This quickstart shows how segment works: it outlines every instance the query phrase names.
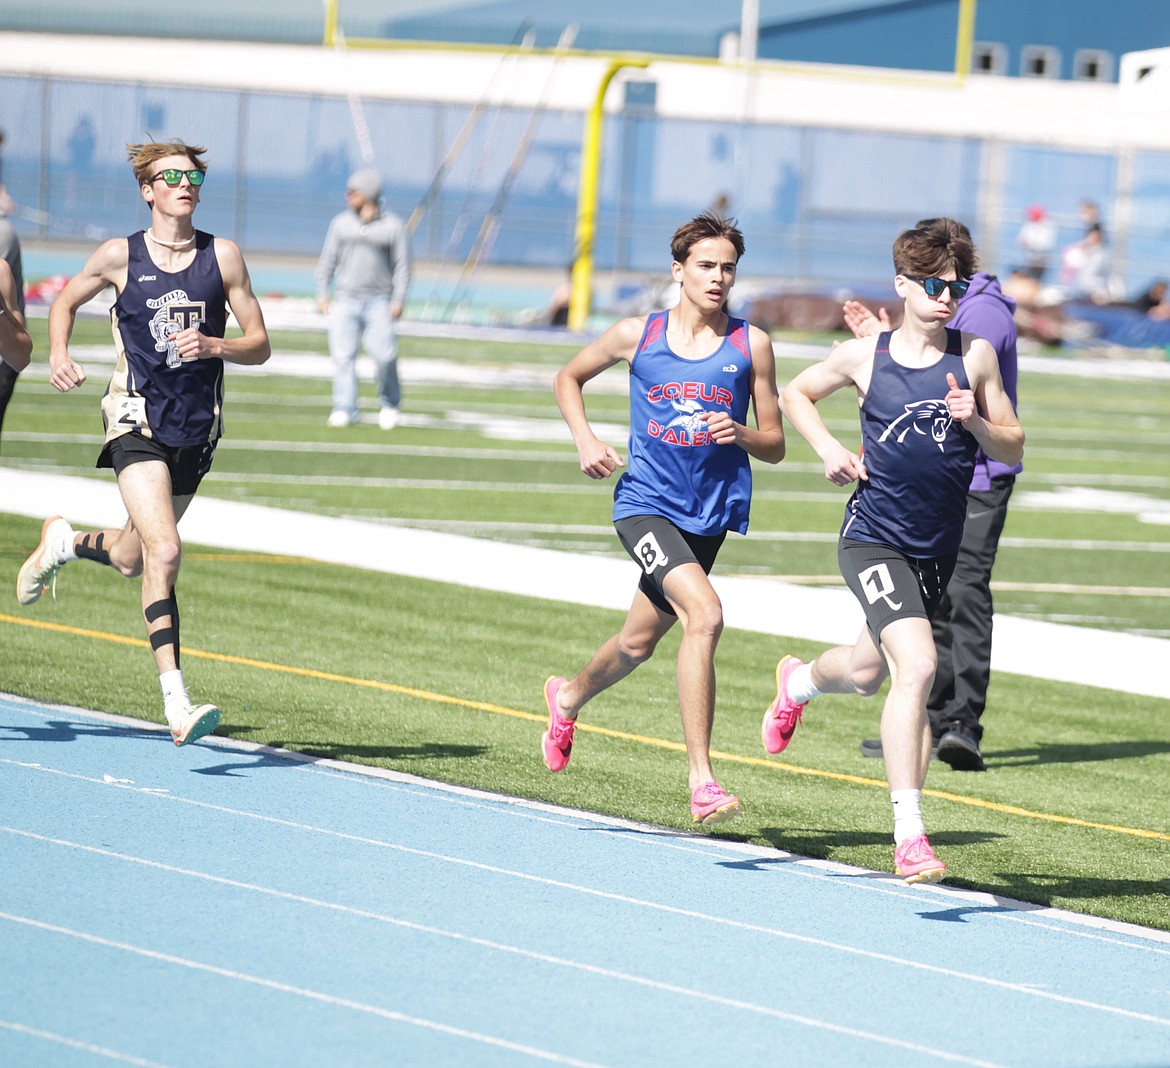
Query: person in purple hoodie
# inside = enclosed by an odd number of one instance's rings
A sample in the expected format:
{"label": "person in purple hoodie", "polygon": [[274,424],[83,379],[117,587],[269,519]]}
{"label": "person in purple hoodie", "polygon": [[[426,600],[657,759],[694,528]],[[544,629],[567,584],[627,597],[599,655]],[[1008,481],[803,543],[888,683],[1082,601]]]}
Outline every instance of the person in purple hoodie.
{"label": "person in purple hoodie", "polygon": [[[992,644],[993,601],[990,580],[1015,480],[1023,465],[1007,466],[979,452],[969,492],[963,538],[953,574],[932,625],[939,662],[927,707],[937,757],[956,770],[981,771],[986,767],[980,747],[983,731],[981,719],[986,703]],[[950,325],[988,340],[995,350],[1005,391],[1017,409],[1017,328],[1013,317],[1017,301],[1003,293],[996,276],[982,271],[975,273]],[[889,330],[889,320],[883,307],[876,316],[859,302],[849,300],[843,307],[846,324],[857,337]],[[970,239],[968,227],[950,219],[925,219],[916,226],[953,226]],[[883,754],[880,739],[866,739],[860,744],[863,755],[880,758]]]}

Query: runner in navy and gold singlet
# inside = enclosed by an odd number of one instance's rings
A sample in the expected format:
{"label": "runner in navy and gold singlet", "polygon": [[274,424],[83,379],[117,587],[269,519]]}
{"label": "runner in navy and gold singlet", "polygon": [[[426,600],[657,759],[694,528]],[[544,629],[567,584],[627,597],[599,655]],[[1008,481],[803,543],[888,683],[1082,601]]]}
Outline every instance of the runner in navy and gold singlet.
{"label": "runner in navy and gold singlet", "polygon": [[126,283],[110,313],[118,361],[102,405],[108,440],[135,431],[169,446],[213,445],[222,434],[223,364],[222,358],[186,359],[180,357],[176,340],[180,332],[192,326],[208,336],[223,338],[227,320],[226,299],[212,235],[196,230],[192,262],[173,274],[163,270],[152,260],[144,231],[127,237],[129,254]]}
{"label": "runner in navy and gold singlet", "polygon": [[[783,411],[823,461],[826,478],[838,486],[859,483],[847,508],[838,548],[840,571],[864,611],[866,623],[855,645],[826,650],[809,665],[786,655],[776,667],[776,697],[763,716],[762,739],[767,752],[780,753],[789,744],[809,700],[824,692],[875,695],[887,677],[892,679],[881,717],[881,740],[894,814],[894,870],[908,882],[939,881],[947,871],[926,837],[920,804],[931,753],[931,734],[926,708],[937,659],[930,621],[942,600],[962,540],[966,499],[977,451],[1010,465],[1021,460],[1024,436],[1002,382],[995,350],[984,339],[946,327],[976,265],[975,250],[965,229],[956,224],[913,228],[894,242],[895,289],[905,303],[901,327],[876,337],[853,338],[835,347],[825,360],[799,373],[783,391]],[[860,400],[863,448],[855,454],[831,433],[816,408],[817,402],[842,389],[853,389]]]}
{"label": "runner in navy and gold singlet", "polygon": [[[677,667],[678,698],[687,752],[692,821],[705,826],[734,817],[741,803],[717,784],[709,755],[715,696],[714,652],[723,625],[721,605],[708,576],[728,530],[746,533],[751,493],[750,457],[772,464],[783,459],[785,443],[778,403],[772,345],[767,333],[727,314],[726,303],[744,247],[739,227],[716,213],[704,213],[678,229],[672,241],[672,275],[680,287],[679,305],[671,310],[619,321],[584,349],[557,374],[553,390],[577,447],[582,472],[595,479],[609,478],[624,462],[616,450],[596,437],[584,412],[583,385],[608,368],[625,361],[630,367],[630,465],[615,487],[613,517],[620,541],[643,571],[622,631],[608,640],[574,678],[550,677],[543,689],[550,723],[542,739],[542,754],[550,771],[563,771],[569,760],[576,718],[583,705],[650,657],[662,637],[680,620],[683,628]],[[749,406],[755,409],[755,427],[748,425]]]}
{"label": "runner in navy and gold singlet", "polygon": [[[78,309],[111,284],[118,294],[111,315],[118,362],[101,404],[106,438],[97,466],[114,468],[129,520],[119,529],[77,532],[59,515],[45,520],[40,543],[18,572],[17,599],[24,606],[37,602],[66,562],[82,558],[112,567],[128,578],[141,576],[143,617],[159,675],[165,714],[176,746],[188,744],[212,731],[220,720],[218,707],[191,702],[180,667],[179,609],[175,591],[182,549],[177,526],[213,460],[216,444],[223,432],[223,360],[252,365],[264,363],[271,353],[264,319],[239,248],[232,242],[194,229],[193,220],[207,168],[202,147],[173,142],[127,145],[134,176],[152,216],[147,230],[103,243],[54,301],[49,312],[50,382],[61,393],[84,385],[87,372],[70,356],[69,343]],[[242,330],[240,338],[224,338],[228,307]]]}

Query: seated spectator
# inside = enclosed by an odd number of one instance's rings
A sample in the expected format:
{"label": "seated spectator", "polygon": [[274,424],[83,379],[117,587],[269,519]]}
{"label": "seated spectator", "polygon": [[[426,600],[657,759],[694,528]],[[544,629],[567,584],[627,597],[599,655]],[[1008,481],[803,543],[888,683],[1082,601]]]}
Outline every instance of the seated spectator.
{"label": "seated spectator", "polygon": [[1057,237],[1056,231],[1044,208],[1038,205],[1033,205],[1027,209],[1027,219],[1017,235],[1017,244],[1023,249],[1025,262],[1019,270],[1022,274],[1039,282],[1043,280],[1048,268],[1050,255],[1056,247]]}
{"label": "seated spectator", "polygon": [[[1168,285],[1166,281],[1160,279],[1154,281],[1133,303],[1134,309],[1153,318],[1163,318],[1170,317],[1170,308],[1167,304]],[[1158,310],[1165,309],[1165,315]]]}
{"label": "seated spectator", "polygon": [[1107,303],[1111,298],[1108,260],[1103,231],[1100,224],[1093,224],[1085,237],[1066,248],[1062,256],[1061,281],[1066,290],[1067,299]]}

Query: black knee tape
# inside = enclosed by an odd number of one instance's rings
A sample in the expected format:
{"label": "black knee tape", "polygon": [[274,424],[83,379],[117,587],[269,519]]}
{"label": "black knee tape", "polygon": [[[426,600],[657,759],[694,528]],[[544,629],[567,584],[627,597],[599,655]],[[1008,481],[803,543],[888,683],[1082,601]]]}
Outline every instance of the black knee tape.
{"label": "black knee tape", "polygon": [[173,586],[169,598],[159,600],[147,606],[144,610],[144,617],[148,623],[152,623],[166,616],[170,616],[172,625],[162,627],[148,635],[153,650],[157,650],[168,645],[173,645],[176,664],[178,668],[180,651],[179,632],[179,612]]}
{"label": "black knee tape", "polygon": [[177,650],[177,633],[174,627],[165,627],[150,633],[149,638],[152,649],[157,650],[168,645],[175,645]]}
{"label": "black knee tape", "polygon": [[88,533],[84,535],[75,550],[78,558],[85,559],[107,566],[112,566],[108,552],[104,548],[104,530],[94,533]]}

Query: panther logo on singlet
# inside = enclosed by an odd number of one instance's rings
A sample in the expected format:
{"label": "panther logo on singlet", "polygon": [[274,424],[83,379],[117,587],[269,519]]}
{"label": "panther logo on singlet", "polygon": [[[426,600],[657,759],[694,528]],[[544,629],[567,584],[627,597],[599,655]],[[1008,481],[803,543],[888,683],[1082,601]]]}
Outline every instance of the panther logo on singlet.
{"label": "panther logo on singlet", "polygon": [[941,451],[953,419],[944,400],[932,399],[913,402],[905,405],[905,413],[889,424],[878,440],[883,443],[892,436],[900,445],[911,430],[922,436],[930,435]]}
{"label": "panther logo on singlet", "polygon": [[148,326],[155,341],[155,351],[166,353],[166,367],[177,368],[184,362],[178,353],[173,337],[189,327],[197,326],[206,319],[206,307],[204,302],[191,300],[184,290],[174,290],[161,297],[146,300],[147,307],[155,311]]}

